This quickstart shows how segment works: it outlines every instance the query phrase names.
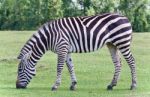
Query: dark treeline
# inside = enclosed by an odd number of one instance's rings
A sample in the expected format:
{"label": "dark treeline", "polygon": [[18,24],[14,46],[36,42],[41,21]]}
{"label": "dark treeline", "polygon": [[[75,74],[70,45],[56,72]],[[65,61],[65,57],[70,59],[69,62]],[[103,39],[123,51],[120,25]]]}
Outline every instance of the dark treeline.
{"label": "dark treeline", "polygon": [[127,16],[132,23],[134,32],[150,32],[150,0],[0,0],[0,30],[34,30],[38,28],[43,23],[51,20],[60,18],[65,17],[94,15],[99,14],[111,12],[112,13],[118,13]]}

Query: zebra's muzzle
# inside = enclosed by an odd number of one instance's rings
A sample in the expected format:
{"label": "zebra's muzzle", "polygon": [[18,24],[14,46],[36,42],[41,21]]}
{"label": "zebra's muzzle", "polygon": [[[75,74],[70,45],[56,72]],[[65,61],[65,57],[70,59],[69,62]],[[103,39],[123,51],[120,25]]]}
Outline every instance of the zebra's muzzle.
{"label": "zebra's muzzle", "polygon": [[17,80],[16,83],[16,88],[19,89],[25,89],[26,87],[26,85],[21,83]]}

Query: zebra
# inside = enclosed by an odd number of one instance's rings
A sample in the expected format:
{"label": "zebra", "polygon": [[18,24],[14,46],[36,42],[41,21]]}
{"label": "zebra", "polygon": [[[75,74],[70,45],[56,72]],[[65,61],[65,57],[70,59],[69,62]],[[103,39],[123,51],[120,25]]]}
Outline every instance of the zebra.
{"label": "zebra", "polygon": [[74,65],[71,57],[71,53],[86,53],[95,51],[101,48],[106,44],[111,55],[113,63],[115,67],[115,70],[112,81],[110,83],[107,87],[108,90],[112,90],[115,85],[116,87],[121,70],[121,59],[119,55],[119,51],[121,53],[127,62],[129,66],[131,71],[131,75],[132,79],[130,88],[131,90],[135,89],[137,85],[136,78],[136,73],[135,60],[131,52],[130,47],[131,42],[132,38],[132,27],[127,17],[120,15],[116,13],[107,13],[103,14],[90,16],[72,17],[68,17],[50,21],[44,24],[39,28],[37,32],[33,34],[31,38],[27,41],[21,50],[19,55],[18,58],[20,62],[18,66],[18,72],[16,84],[16,88],[26,88],[28,84],[32,78],[36,73],[35,67],[37,63],[44,54],[49,50],[57,54],[57,73],[56,80],[53,86],[52,87],[52,91],[57,90],[61,83],[62,70],[65,62],[67,66],[70,74],[71,79],[71,83],[70,90],[75,90],[76,88],[77,81],[74,69]]}

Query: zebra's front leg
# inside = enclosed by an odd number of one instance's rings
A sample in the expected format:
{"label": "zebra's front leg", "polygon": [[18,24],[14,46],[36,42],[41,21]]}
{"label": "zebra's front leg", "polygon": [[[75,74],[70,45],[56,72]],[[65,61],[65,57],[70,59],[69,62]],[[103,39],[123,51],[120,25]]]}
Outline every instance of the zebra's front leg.
{"label": "zebra's front leg", "polygon": [[64,52],[62,51],[59,55],[58,53],[58,58],[57,71],[57,77],[55,82],[53,86],[52,87],[52,91],[56,91],[60,85],[61,83],[61,77],[64,64],[66,60],[66,56],[67,54],[65,50]]}
{"label": "zebra's front leg", "polygon": [[76,78],[74,69],[74,65],[71,58],[71,54],[69,53],[68,52],[66,62],[70,75],[71,79],[71,83],[70,90],[75,90],[76,88],[77,81]]}
{"label": "zebra's front leg", "polygon": [[112,90],[115,85],[116,87],[117,83],[121,70],[121,59],[120,59],[117,47],[111,44],[107,44],[107,46],[109,49],[112,59],[113,62],[115,67],[115,70],[113,78],[111,82],[107,87],[107,90]]}

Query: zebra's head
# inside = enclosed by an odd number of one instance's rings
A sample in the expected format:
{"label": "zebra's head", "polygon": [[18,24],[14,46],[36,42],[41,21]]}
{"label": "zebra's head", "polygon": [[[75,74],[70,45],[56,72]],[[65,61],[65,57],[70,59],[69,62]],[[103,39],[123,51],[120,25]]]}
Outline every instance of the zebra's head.
{"label": "zebra's head", "polygon": [[31,66],[30,59],[31,52],[29,53],[20,53],[20,56],[19,54],[18,58],[20,61],[20,62],[18,66],[18,74],[16,84],[16,88],[26,88],[27,84],[29,83],[33,76],[35,76],[36,71],[35,73],[35,68],[32,64]]}

